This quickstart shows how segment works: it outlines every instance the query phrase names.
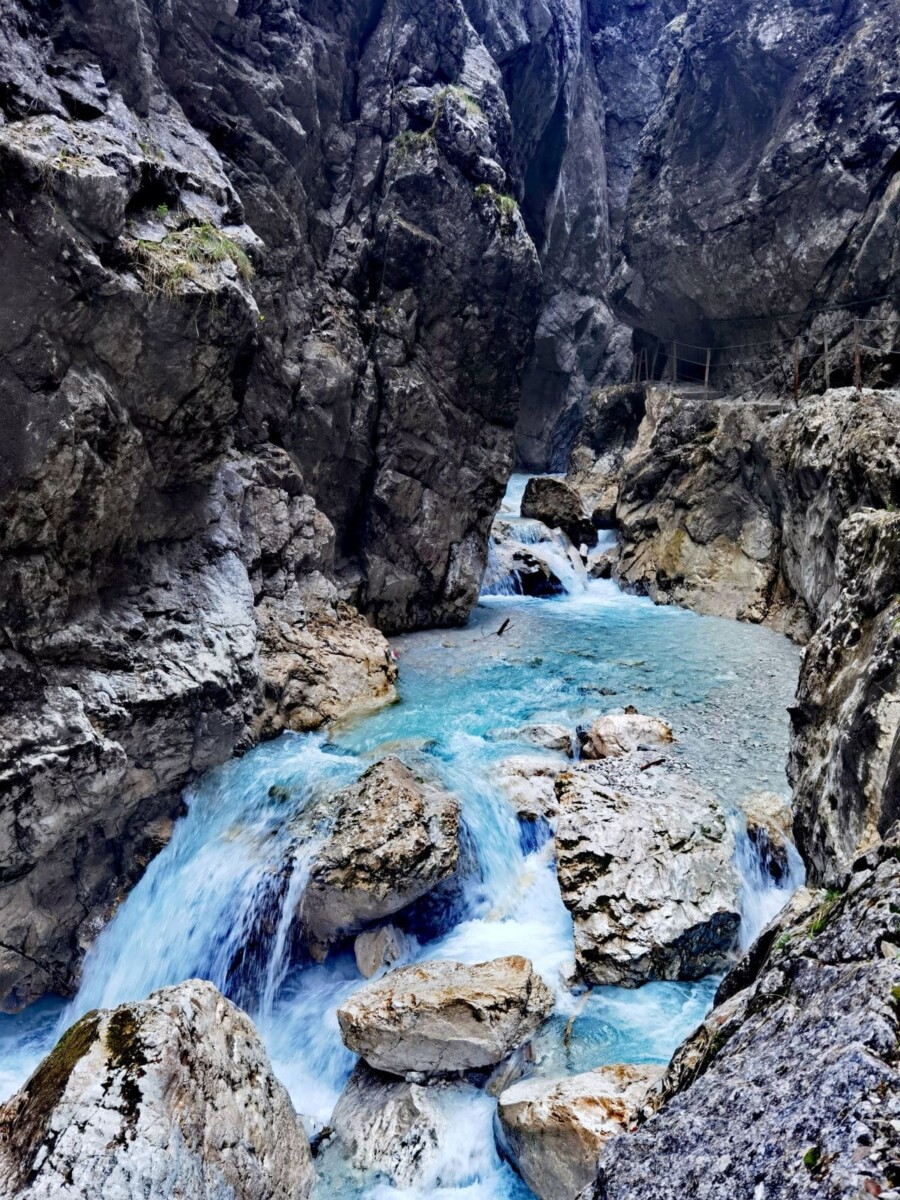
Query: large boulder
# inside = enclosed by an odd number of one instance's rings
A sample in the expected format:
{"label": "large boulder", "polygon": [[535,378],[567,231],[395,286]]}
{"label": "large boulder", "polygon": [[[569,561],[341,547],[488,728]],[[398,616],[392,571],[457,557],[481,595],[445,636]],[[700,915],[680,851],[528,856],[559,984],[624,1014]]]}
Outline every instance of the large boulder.
{"label": "large boulder", "polygon": [[472,965],[455,962],[436,961],[400,968],[359,990],[337,1010],[343,1043],[376,1069],[401,1076],[411,1073],[437,1075],[495,1066],[532,1035],[553,1009],[553,996],[527,959],[513,956]]}
{"label": "large boulder", "polygon": [[573,1200],[594,1177],[600,1150],[610,1138],[624,1131],[643,1101],[648,1088],[662,1076],[664,1067],[616,1064],[560,1079],[527,1079],[514,1084],[499,1096],[497,1112],[498,1136],[503,1149],[531,1190],[542,1200]]}
{"label": "large boulder", "polygon": [[597,531],[585,510],[581,498],[576,490],[563,480],[548,476],[535,476],[528,481],[523,496],[521,511],[523,517],[535,518],[551,528],[560,528],[577,547],[583,543],[591,547],[597,540]]}
{"label": "large boulder", "polygon": [[640,714],[631,707],[624,712],[608,714],[598,718],[588,727],[577,730],[582,758],[592,760],[620,757],[642,748],[666,746],[675,740],[671,727],[661,719]]}
{"label": "large boulder", "polygon": [[368,769],[359,781],[340,792],[334,801],[338,811],[331,834],[313,861],[299,908],[302,924],[314,956],[324,959],[330,946],[406,908],[455,872],[459,857],[460,810],[457,800],[438,786],[413,773],[400,759],[390,756]]}
{"label": "large boulder", "polygon": [[153,993],[147,1001],[91,1012],[69,1029],[19,1092],[0,1108],[0,1197],[35,1200],[66,1196],[78,1200],[111,1200],[112,1196],[167,1200],[177,1196],[197,1200],[298,1200],[309,1195],[315,1178],[307,1139],[286,1091],[274,1075],[261,1042],[250,1020],[207,982],[194,980]]}
{"label": "large boulder", "polygon": [[574,918],[576,958],[581,975],[592,984],[634,986],[656,979],[698,979],[728,965],[739,929],[738,878],[733,862],[735,844],[716,799],[670,763],[661,767],[622,761],[588,766],[562,773],[556,783],[560,812],[555,836],[561,897]]}
{"label": "large boulder", "polygon": [[440,1148],[453,1139],[455,1133],[447,1103],[471,1101],[472,1085],[456,1080],[430,1081],[427,1086],[378,1072],[359,1062],[339,1099],[329,1124],[340,1141],[344,1152],[355,1167],[387,1176],[396,1187],[408,1187],[425,1176],[438,1157]]}

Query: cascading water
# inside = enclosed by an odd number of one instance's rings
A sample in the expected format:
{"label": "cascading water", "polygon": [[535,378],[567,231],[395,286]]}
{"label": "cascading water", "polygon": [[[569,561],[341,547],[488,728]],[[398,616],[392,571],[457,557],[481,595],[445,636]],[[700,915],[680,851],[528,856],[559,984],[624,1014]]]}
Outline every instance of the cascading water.
{"label": "cascading water", "polygon": [[[572,924],[556,885],[550,844],[533,846],[496,782],[498,761],[527,749],[510,732],[529,722],[554,721],[573,727],[610,708],[631,704],[670,720],[679,738],[674,750],[728,807],[755,790],[783,792],[787,736],[785,710],[794,692],[799,652],[785,639],[765,629],[693,614],[623,594],[610,582],[585,580],[584,586],[555,600],[502,596],[482,600],[466,629],[406,635],[393,642],[401,663],[400,703],[333,728],[328,735],[286,735],[207,775],[187,796],[188,812],[87,957],[81,990],[69,1006],[44,1002],[16,1018],[0,1017],[0,1087],[8,1094],[18,1085],[66,1024],[89,1008],[142,998],[157,987],[197,975],[210,979],[244,1006],[256,1020],[275,1067],[311,1131],[324,1126],[355,1061],[340,1041],[335,1010],[362,983],[350,952],[315,965],[298,950],[296,913],[309,863],[330,822],[329,798],[389,751],[427,768],[458,796],[475,863],[443,929],[420,929],[408,945],[410,958],[479,961],[514,952],[529,956],[557,997],[557,1011],[537,1037],[535,1071],[552,1076],[613,1062],[663,1062],[702,1017],[717,982],[650,984],[638,989],[598,988],[583,1003],[572,996],[562,979],[573,954]],[[442,1095],[448,1135],[425,1163],[413,1189],[402,1192],[352,1170],[334,1142],[319,1156],[319,1197],[451,1196],[495,1200],[531,1194],[497,1155],[491,1129],[494,1100],[473,1086]],[[798,880],[791,872],[778,889],[759,872],[745,834],[738,841],[744,881],[745,941],[786,899]],[[511,498],[525,487],[520,476],[511,482]],[[564,1025],[574,1016],[570,1037],[563,1038]]]}

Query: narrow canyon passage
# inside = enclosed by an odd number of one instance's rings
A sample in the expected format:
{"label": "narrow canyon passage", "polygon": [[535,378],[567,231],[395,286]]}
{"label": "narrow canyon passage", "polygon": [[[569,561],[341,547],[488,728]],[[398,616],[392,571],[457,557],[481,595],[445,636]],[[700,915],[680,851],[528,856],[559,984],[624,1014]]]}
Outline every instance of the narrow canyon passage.
{"label": "narrow canyon passage", "polygon": [[[555,1009],[534,1042],[534,1075],[556,1078],[613,1063],[664,1064],[710,1007],[719,974],[693,982],[654,982],[635,989],[608,987],[570,991],[574,955],[572,919],[559,894],[548,820],[518,817],[506,764],[527,755],[559,771],[568,761],[565,751],[534,745],[543,728],[577,729],[608,709],[632,706],[670,721],[677,739],[666,756],[719,798],[737,832],[737,861],[741,871],[742,945],[786,902],[801,875],[799,864],[777,885],[759,871],[744,834],[738,803],[754,791],[788,794],[784,771],[788,740],[787,708],[795,691],[800,651],[771,630],[653,604],[573,569],[569,593],[557,597],[497,596],[484,597],[466,628],[404,635],[391,642],[400,666],[398,703],[334,726],[327,734],[287,734],[208,774],[188,793],[188,812],[87,958],[81,990],[69,1005],[48,1001],[0,1022],[0,1084],[5,1095],[16,1089],[65,1028],[87,1011],[145,998],[152,990],[196,976],[210,980],[252,1014],[281,1079],[312,1136],[326,1128],[356,1059],[341,1041],[335,1011],[363,982],[350,948],[340,948],[319,965],[295,951],[298,907],[312,860],[335,817],[326,802],[385,755],[396,755],[415,772],[438,779],[459,800],[468,860],[457,887],[439,906],[409,913],[402,961],[447,960],[476,963],[506,955],[526,956],[553,992]],[[466,1082],[441,1094],[437,1143],[424,1155],[405,1194],[518,1197],[532,1194],[496,1150],[492,1125],[496,1102],[486,1089]],[[322,1197],[397,1195],[389,1184],[346,1163],[340,1141],[322,1147],[317,1162]],[[513,476],[500,517],[529,532],[517,515],[525,479]]]}

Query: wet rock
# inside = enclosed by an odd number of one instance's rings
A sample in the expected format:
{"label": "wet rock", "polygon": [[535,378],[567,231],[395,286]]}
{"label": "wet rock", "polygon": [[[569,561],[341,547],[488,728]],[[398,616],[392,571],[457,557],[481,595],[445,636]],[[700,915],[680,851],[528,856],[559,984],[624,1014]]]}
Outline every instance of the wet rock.
{"label": "wet rock", "polygon": [[555,789],[555,779],[563,767],[563,763],[534,755],[505,758],[497,767],[497,783],[514,807],[517,814],[521,819],[532,821],[543,819],[550,821],[554,819],[558,810]]}
{"label": "wet rock", "polygon": [[140,1195],[151,1200],[166,1200],[175,1195],[207,1197],[229,1194],[256,1200],[288,1200],[309,1195],[315,1178],[307,1138],[284,1088],[274,1076],[262,1044],[250,1020],[207,982],[193,980],[152,993],[147,1001],[89,1013],[68,1030],[18,1094],[0,1108],[0,1195],[28,1200],[63,1194],[90,1200],[116,1195]]}
{"label": "wet rock", "polygon": [[411,905],[455,873],[459,859],[460,812],[457,800],[438,786],[415,774],[398,759],[391,755],[367,770],[359,782],[341,791],[332,803],[337,813],[330,836],[314,858],[299,906],[300,918],[314,954],[324,959],[330,946]]}
{"label": "wet rock", "polygon": [[514,729],[502,729],[491,731],[488,736],[501,740],[509,740],[527,743],[549,750],[559,751],[570,757],[572,756],[572,735],[570,729],[564,725],[553,723],[537,723],[525,725]]}
{"label": "wet rock", "polygon": [[789,866],[789,848],[792,842],[792,812],[790,803],[779,795],[769,792],[752,793],[742,800],[740,806],[746,816],[748,836],[763,870],[777,883],[785,879]]}
{"label": "wet rock", "polygon": [[523,517],[536,519],[551,528],[561,529],[576,547],[582,544],[593,546],[597,540],[597,532],[589,516],[585,513],[579,494],[564,481],[551,477],[538,477],[529,478],[522,500],[521,513]]}
{"label": "wet rock", "polygon": [[617,559],[617,553],[608,551],[592,556],[588,561],[588,575],[594,579],[612,579],[615,570]]}
{"label": "wet rock", "polygon": [[526,1079],[503,1092],[497,1101],[498,1135],[503,1149],[531,1190],[542,1200],[573,1200],[595,1177],[598,1154],[609,1139],[627,1129],[651,1085],[661,1078],[664,1067],[612,1065],[560,1079]]}
{"label": "wet rock", "polygon": [[453,1103],[472,1103],[473,1088],[464,1082],[432,1080],[426,1086],[374,1071],[361,1061],[356,1067],[338,1101],[331,1119],[331,1125],[348,1157],[356,1168],[384,1174],[396,1187],[420,1186],[436,1165],[439,1149],[454,1138]]}
{"label": "wet rock", "polygon": [[6,868],[0,877],[0,1007],[14,1011],[47,991],[70,992],[81,956],[160,845],[152,829],[179,813],[187,781],[258,739],[287,727],[314,729],[347,709],[390,700],[396,671],[384,639],[338,598],[321,573],[332,551],[332,531],[302,490],[302,481],[283,451],[256,456],[229,455],[209,483],[201,513],[184,515],[184,537],[149,548],[130,562],[125,583],[111,582],[102,595],[76,603],[68,626],[47,629],[45,612],[34,610],[30,655],[1,650],[0,775],[11,805],[0,808],[0,844]]}
{"label": "wet rock", "polygon": [[407,939],[404,932],[393,925],[389,924],[358,934],[354,942],[354,954],[359,971],[367,980],[384,968],[388,968],[404,957],[407,952]]}
{"label": "wet rock", "polygon": [[614,761],[568,771],[559,776],[556,787],[560,811],[556,833],[558,878],[562,897],[574,918],[576,956],[582,976],[591,983],[635,986],[652,979],[698,979],[729,964],[740,923],[737,874],[732,863],[735,845],[716,800],[671,764],[643,770],[635,762],[626,769]]}
{"label": "wet rock", "polygon": [[553,1009],[553,997],[528,960],[510,956],[475,965],[443,961],[423,963],[394,970],[377,982],[368,984],[342,1005],[337,1014],[342,1036],[347,1047],[362,1056],[371,1067],[397,1075],[412,1073],[439,1075],[495,1065],[530,1037]]}
{"label": "wet rock", "polygon": [[671,1196],[694,1195],[705,1200],[724,1194],[792,1198],[889,1194],[894,1185],[900,1093],[896,1054],[900,1023],[895,997],[900,986],[900,962],[894,951],[900,940],[900,869],[895,838],[858,860],[844,892],[821,892],[777,918],[720,988],[717,1004],[705,1022],[677,1052],[659,1087],[650,1094],[649,1119],[634,1133],[610,1141],[601,1154],[598,1178],[584,1196],[615,1200],[670,1200]]}
{"label": "wet rock", "polygon": [[588,727],[579,729],[577,733],[582,758],[592,760],[615,758],[649,747],[662,747],[670,744],[675,740],[671,727],[661,719],[640,714],[633,710],[620,713],[612,713],[599,717]]}

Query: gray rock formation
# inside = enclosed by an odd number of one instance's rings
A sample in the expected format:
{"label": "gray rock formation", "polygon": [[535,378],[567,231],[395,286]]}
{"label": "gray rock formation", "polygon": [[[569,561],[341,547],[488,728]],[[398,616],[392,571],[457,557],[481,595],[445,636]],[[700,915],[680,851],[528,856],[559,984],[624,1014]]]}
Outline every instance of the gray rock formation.
{"label": "gray rock formation", "polygon": [[599,760],[611,758],[620,758],[641,749],[667,746],[676,740],[670,725],[659,718],[643,715],[631,707],[624,711],[606,714],[594,720],[591,724],[578,730],[578,739],[582,758],[586,760]]}
{"label": "gray rock formation", "polygon": [[521,515],[525,518],[533,518],[552,528],[561,529],[576,547],[582,544],[593,546],[597,540],[597,533],[588,513],[584,511],[580,495],[563,480],[552,477],[532,477],[527,483],[521,504]]}
{"label": "gray rock formation", "polygon": [[637,1132],[612,1140],[601,1154],[599,1180],[583,1193],[585,1200],[669,1200],[673,1196],[764,1195],[771,1200],[889,1194],[897,1185],[897,1124],[900,1119],[900,1087],[896,1051],[900,1027],[897,1004],[900,985],[900,862],[896,838],[858,861],[843,893],[820,893],[807,907],[793,906],[765,932],[744,961],[725,979],[710,1017],[676,1054],[647,1113],[657,1112]]}
{"label": "gray rock formation", "polygon": [[581,976],[592,984],[636,987],[651,979],[698,979],[728,965],[739,929],[738,878],[733,863],[734,841],[716,799],[685,776],[673,763],[649,768],[636,761],[617,759],[564,772],[556,781],[559,814],[555,839],[560,892],[574,919],[576,959]]}
{"label": "gray rock formation", "polygon": [[[643,126],[660,99],[671,56],[666,25],[685,5],[679,0],[649,0],[641,5],[576,0],[523,6],[522,15],[486,0],[469,0],[468,9],[480,13],[498,9],[494,19],[501,27],[487,43],[502,69],[520,153],[531,153],[525,172],[524,215],[541,256],[543,272],[542,306],[533,349],[524,377],[517,440],[518,460],[530,470],[562,470],[579,425],[581,409],[593,386],[623,379],[630,367],[630,339],[609,308],[608,289],[613,252],[621,230],[623,202],[639,155],[638,145]],[[557,94],[537,93],[537,79],[553,79]]]}
{"label": "gray rock formation", "polygon": [[551,821],[555,820],[558,809],[555,790],[555,780],[565,765],[564,761],[536,755],[516,755],[502,760],[496,767],[496,784],[508,799],[521,819],[535,821],[542,818]]}
{"label": "gray rock formation", "polygon": [[[895,105],[884,103],[900,86],[898,33],[890,7],[858,0],[836,7],[822,0],[734,0],[688,5],[663,100],[646,126],[626,210],[623,256],[611,288],[615,307],[632,325],[656,338],[717,347],[717,375],[724,381],[766,380],[770,391],[789,388],[790,340],[798,330],[804,337],[801,376],[804,387],[822,390],[824,334],[830,334],[834,383],[852,380],[852,322],[855,315],[884,319],[884,326],[870,326],[867,342],[891,348],[896,303],[889,301],[815,315],[822,304],[882,297],[895,291],[898,263],[898,200],[895,157],[900,121]],[[896,377],[896,366],[883,356],[867,355],[863,367],[872,382]],[[682,354],[702,363],[703,353],[687,344]],[[787,347],[758,347],[754,343],[785,338]]]}
{"label": "gray rock formation", "polygon": [[430,1080],[426,1086],[372,1070],[363,1062],[359,1062],[334,1108],[330,1124],[349,1159],[357,1169],[379,1172],[400,1188],[422,1184],[436,1164],[440,1149],[454,1139],[452,1102],[471,1099],[471,1085],[456,1080]]}
{"label": "gray rock formation", "polygon": [[457,800],[443,789],[418,777],[398,759],[390,756],[369,768],[358,782],[343,790],[329,804],[337,810],[331,833],[314,858],[297,911],[314,956],[324,959],[330,946],[406,908],[455,873],[459,859],[460,810]]}
{"label": "gray rock formation", "polygon": [[767,622],[802,639],[823,619],[838,595],[836,564],[839,526],[846,516],[864,506],[890,508],[900,494],[900,452],[897,429],[900,401],[896,392],[864,392],[861,404],[850,389],[837,390],[774,419],[765,407],[675,395],[659,388],[649,390],[647,416],[635,445],[624,461],[616,514],[621,536],[620,578],[656,599],[674,601],[711,614]]}
{"label": "gray rock formation", "polygon": [[376,1069],[401,1076],[408,1074],[440,1075],[496,1065],[532,1035],[553,1009],[553,997],[528,960],[516,956],[473,965],[439,960],[396,969],[378,981],[366,985],[339,1008],[338,1018],[344,1043]]}
{"label": "gray rock formation", "polygon": [[68,1030],[20,1091],[0,1108],[0,1196],[25,1200],[43,1200],[64,1195],[87,1200],[102,1200],[115,1195],[164,1200],[177,1196],[214,1200],[237,1196],[251,1200],[296,1200],[309,1195],[315,1178],[306,1135],[249,1019],[205,981],[195,980],[153,993],[147,1001],[89,1013]]}
{"label": "gray rock formation", "polygon": [[892,511],[861,511],[849,517],[840,527],[837,572],[838,598],[805,651],[796,703],[791,711],[792,737],[789,773],[794,790],[794,832],[815,880],[841,884],[857,857],[879,843],[900,815],[900,516]]}
{"label": "gray rock formation", "polygon": [[664,1069],[656,1066],[634,1066],[617,1064],[558,1079],[533,1078],[518,1082],[498,1096],[497,1134],[504,1151],[534,1194],[542,1200],[573,1200],[595,1177],[600,1151],[609,1139],[625,1130],[643,1103],[649,1087],[660,1079]]}

